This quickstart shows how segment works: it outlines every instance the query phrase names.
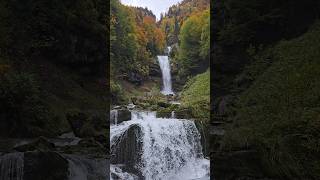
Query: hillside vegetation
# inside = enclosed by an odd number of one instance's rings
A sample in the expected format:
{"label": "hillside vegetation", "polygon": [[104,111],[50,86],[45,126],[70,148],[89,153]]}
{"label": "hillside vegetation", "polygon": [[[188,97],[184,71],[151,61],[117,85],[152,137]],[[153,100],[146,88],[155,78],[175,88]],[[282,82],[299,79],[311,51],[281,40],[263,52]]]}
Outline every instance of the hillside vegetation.
{"label": "hillside vegetation", "polygon": [[213,16],[213,39],[215,43],[212,53],[212,89],[214,93],[212,103],[214,112],[212,120],[213,128],[219,128],[226,130],[224,134],[211,136],[213,144],[211,148],[212,158],[216,163],[213,171],[219,179],[249,178],[296,179],[319,179],[320,170],[319,161],[319,130],[320,85],[318,81],[320,62],[319,45],[320,31],[319,24],[320,6],[319,1],[312,0],[304,1],[258,1],[244,1],[229,0],[214,3]]}
{"label": "hillside vegetation", "polygon": [[67,115],[71,112],[86,113],[90,116],[96,114],[102,122],[106,122],[104,113],[107,102],[106,87],[107,47],[106,38],[107,27],[105,23],[107,13],[106,4],[101,1],[78,1],[74,2],[52,1],[5,1],[0,2],[0,77],[0,100],[1,114],[0,118],[1,136],[18,137],[55,136],[71,130],[67,120]]}

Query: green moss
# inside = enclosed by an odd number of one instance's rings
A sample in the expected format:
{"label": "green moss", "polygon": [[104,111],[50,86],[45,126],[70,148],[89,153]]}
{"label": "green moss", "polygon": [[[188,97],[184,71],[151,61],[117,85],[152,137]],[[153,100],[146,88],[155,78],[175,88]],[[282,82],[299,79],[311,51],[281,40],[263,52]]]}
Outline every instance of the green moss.
{"label": "green moss", "polygon": [[181,98],[182,106],[189,107],[191,108],[193,116],[198,119],[203,119],[208,120],[210,116],[210,72],[208,69],[205,73],[201,74],[198,75],[188,81],[181,94]]}

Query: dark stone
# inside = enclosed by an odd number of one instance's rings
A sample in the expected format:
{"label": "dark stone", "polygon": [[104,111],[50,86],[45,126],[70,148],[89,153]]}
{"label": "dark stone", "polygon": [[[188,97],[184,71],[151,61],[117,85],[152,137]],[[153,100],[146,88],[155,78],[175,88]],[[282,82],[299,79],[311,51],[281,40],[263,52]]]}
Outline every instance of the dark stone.
{"label": "dark stone", "polygon": [[24,155],[24,180],[45,180],[43,179],[50,180],[67,180],[68,178],[68,161],[61,156],[60,154],[53,152],[26,152]]}
{"label": "dark stone", "polygon": [[160,67],[157,63],[153,63],[149,65],[149,75],[152,76],[157,77],[161,77],[162,75],[160,68]]}
{"label": "dark stone", "polygon": [[204,156],[207,157],[209,156],[210,148],[210,144],[208,139],[210,136],[209,131],[210,133],[208,126],[209,125],[204,122],[197,120],[194,121],[197,128],[201,136],[201,138],[202,152]]}
{"label": "dark stone", "polygon": [[157,102],[157,105],[160,107],[167,108],[172,104],[161,101],[158,101],[160,102]]}
{"label": "dark stone", "polygon": [[131,120],[131,113],[130,111],[126,109],[121,109],[123,110],[118,110],[118,123],[120,123],[124,121],[128,121]]}
{"label": "dark stone", "polygon": [[128,81],[137,85],[141,85],[143,80],[143,78],[140,74],[133,72],[129,72],[128,75],[127,79]]}
{"label": "dark stone", "polygon": [[72,130],[77,137],[81,137],[81,131],[84,125],[88,119],[88,117],[85,113],[79,112],[75,111],[77,112],[71,112],[67,114],[67,119],[70,125]]}
{"label": "dark stone", "polygon": [[23,152],[30,151],[38,150],[43,151],[47,151],[54,150],[55,146],[54,144],[50,142],[44,137],[37,138],[37,139],[15,147],[13,148],[17,151]]}
{"label": "dark stone", "polygon": [[128,130],[121,135],[111,147],[111,159],[110,159],[112,164],[124,164],[123,170],[137,175],[142,178],[142,175],[140,171],[134,166],[141,162],[142,148],[143,143],[140,139],[142,135],[142,133],[141,128],[137,125],[132,125]]}

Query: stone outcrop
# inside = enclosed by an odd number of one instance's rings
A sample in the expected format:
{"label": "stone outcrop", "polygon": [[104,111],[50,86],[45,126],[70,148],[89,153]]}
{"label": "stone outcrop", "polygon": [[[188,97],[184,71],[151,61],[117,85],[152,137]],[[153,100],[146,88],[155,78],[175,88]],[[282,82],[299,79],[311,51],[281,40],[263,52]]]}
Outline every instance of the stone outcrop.
{"label": "stone outcrop", "polygon": [[119,137],[115,141],[111,146],[111,156],[110,160],[112,164],[124,164],[123,170],[138,175],[142,178],[141,172],[135,166],[141,162],[142,146],[143,145],[141,140],[139,139],[142,137],[142,133],[141,128],[137,125],[132,125],[131,127]]}

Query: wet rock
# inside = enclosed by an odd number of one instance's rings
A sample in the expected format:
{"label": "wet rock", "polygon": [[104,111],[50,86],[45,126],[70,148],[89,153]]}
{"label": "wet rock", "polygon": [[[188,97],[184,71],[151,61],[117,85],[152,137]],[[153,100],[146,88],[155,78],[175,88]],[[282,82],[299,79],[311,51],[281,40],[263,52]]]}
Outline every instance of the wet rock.
{"label": "wet rock", "polygon": [[118,110],[118,123],[120,123],[124,121],[128,121],[131,120],[131,113],[130,111],[126,109],[121,109],[123,110]]}
{"label": "wet rock", "polygon": [[142,148],[143,144],[141,140],[142,134],[141,128],[137,125],[132,125],[128,130],[115,140],[111,147],[111,159],[110,159],[112,164],[124,164],[123,170],[138,175],[142,178],[141,172],[135,166],[141,162]]}
{"label": "wet rock", "polygon": [[69,171],[68,170],[68,161],[61,156],[60,154],[53,152],[27,152],[25,153],[24,154],[24,180],[58,180],[56,179],[63,180],[67,180]]}
{"label": "wet rock", "polygon": [[198,120],[196,120],[194,121],[197,128],[201,136],[201,142],[202,148],[202,152],[205,157],[208,157],[209,156],[210,148],[209,137],[210,139],[210,132],[208,126],[210,126],[206,123]]}
{"label": "wet rock", "polygon": [[35,140],[29,141],[24,142],[15,146],[14,149],[17,151],[23,152],[30,151],[38,150],[43,151],[47,151],[54,150],[55,146],[53,143],[49,142],[49,140],[44,137],[40,137]]}

